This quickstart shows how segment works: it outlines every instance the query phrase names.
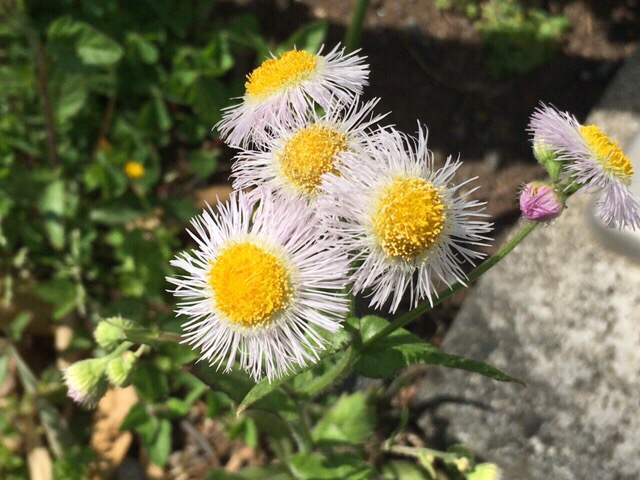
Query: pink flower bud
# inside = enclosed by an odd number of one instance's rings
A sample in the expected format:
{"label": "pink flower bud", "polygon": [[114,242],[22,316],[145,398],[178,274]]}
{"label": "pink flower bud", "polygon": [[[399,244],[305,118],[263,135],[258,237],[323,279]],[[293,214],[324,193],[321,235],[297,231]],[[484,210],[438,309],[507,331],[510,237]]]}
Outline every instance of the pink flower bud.
{"label": "pink flower bud", "polygon": [[543,222],[547,222],[552,220],[561,214],[564,208],[564,201],[561,195],[555,191],[552,185],[542,182],[532,182],[525,185],[521,192],[519,201],[521,213],[524,218],[535,221]]}

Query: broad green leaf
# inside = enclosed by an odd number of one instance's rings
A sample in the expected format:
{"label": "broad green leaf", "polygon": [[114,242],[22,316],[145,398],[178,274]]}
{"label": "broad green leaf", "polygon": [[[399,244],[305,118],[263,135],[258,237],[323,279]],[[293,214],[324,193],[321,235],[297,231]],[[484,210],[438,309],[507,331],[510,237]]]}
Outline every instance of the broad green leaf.
{"label": "broad green leaf", "polygon": [[375,418],[373,410],[367,403],[365,395],[359,392],[349,395],[343,395],[337,401],[316,424],[312,431],[312,436],[315,441],[321,444],[346,444],[361,445],[372,434],[375,426]]}
{"label": "broad green leaf", "polygon": [[324,455],[320,453],[307,452],[294,455],[286,460],[296,480],[363,480],[372,478],[373,473],[371,465],[363,459],[352,453],[337,453]]}
{"label": "broad green leaf", "polygon": [[287,40],[278,46],[277,51],[278,54],[282,53],[295,47],[297,50],[304,50],[315,54],[323,43],[327,33],[328,25],[325,20],[318,20],[305,25],[292,34]]}
{"label": "broad green leaf", "polygon": [[[402,367],[415,364],[425,364],[438,365],[475,372],[496,380],[524,384],[521,380],[512,377],[490,365],[460,356],[446,353],[434,346],[425,342],[418,337],[403,329],[399,329],[364,350],[354,364],[354,370],[364,376],[375,378],[384,378],[392,376]],[[361,332],[363,341],[370,339],[379,331],[389,324],[385,319],[375,316],[366,316],[361,319]]]}
{"label": "broad green leaf", "polygon": [[76,49],[78,56],[84,64],[97,66],[114,64],[119,61],[123,53],[122,47],[115,41],[87,24],[82,24],[82,32],[77,40]]}
{"label": "broad green leaf", "polygon": [[[252,387],[246,394],[238,407],[237,413],[239,414],[246,409],[259,400],[274,392],[278,387],[293,377],[314,367],[315,363],[304,367],[298,367],[290,374],[272,380],[264,379]],[[331,341],[331,345],[319,355],[321,360],[347,347],[351,341],[351,336],[344,328],[332,335]]]}

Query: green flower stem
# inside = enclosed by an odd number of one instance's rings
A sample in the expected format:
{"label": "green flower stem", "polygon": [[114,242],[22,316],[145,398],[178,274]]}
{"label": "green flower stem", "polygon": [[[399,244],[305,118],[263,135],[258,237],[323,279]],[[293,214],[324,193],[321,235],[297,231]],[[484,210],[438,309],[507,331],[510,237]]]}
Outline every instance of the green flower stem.
{"label": "green flower stem", "polygon": [[133,328],[131,329],[126,329],[124,333],[127,340],[134,343],[149,345],[153,346],[160,342],[167,341],[180,343],[181,339],[181,335],[175,333],[160,331],[156,329]]}
{"label": "green flower stem", "polygon": [[114,358],[118,357],[127,350],[134,344],[128,341],[126,341],[121,344],[112,352],[105,357],[106,358]]}
{"label": "green flower stem", "polygon": [[345,35],[344,42],[345,48],[348,53],[356,49],[359,43],[360,38],[365,15],[370,0],[358,0],[352,13],[352,18]]}
{"label": "green flower stem", "polygon": [[[423,313],[434,307],[466,285],[456,281],[451,287],[439,293],[432,306],[427,300],[420,304],[414,309],[399,316],[391,322],[383,329],[363,343],[363,348],[369,347],[407,324]],[[540,224],[537,222],[527,221],[524,226],[511,238],[493,255],[487,259],[477,267],[471,271],[467,277],[468,283],[473,282],[496,264],[510,252],[527,236]]]}
{"label": "green flower stem", "polygon": [[381,450],[388,452],[418,458],[418,459],[428,457],[439,458],[443,460],[456,460],[461,457],[458,454],[449,452],[444,452],[423,447],[413,447],[397,445],[396,446],[384,444]]}

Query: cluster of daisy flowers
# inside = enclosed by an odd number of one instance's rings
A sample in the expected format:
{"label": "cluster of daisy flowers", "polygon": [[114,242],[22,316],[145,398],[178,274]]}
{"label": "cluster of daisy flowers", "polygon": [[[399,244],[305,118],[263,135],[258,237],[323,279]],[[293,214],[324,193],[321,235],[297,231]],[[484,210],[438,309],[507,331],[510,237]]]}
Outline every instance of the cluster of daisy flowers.
{"label": "cluster of daisy flowers", "polygon": [[[464,262],[474,264],[485,256],[476,249],[490,241],[491,224],[486,221],[482,202],[470,199],[472,179],[457,183],[453,179],[461,161],[450,157],[438,168],[427,146],[427,129],[419,124],[414,138],[378,123],[385,117],[374,113],[378,100],[363,102],[360,98],[370,72],[362,56],[336,48],[326,54],[293,50],[267,60],[247,76],[246,91],[240,103],[227,109],[218,127],[223,139],[237,150],[233,171],[235,190],[228,201],[193,218],[190,233],[197,246],[178,255],[171,263],[183,273],[168,279],[178,300],[178,314],[188,318],[183,325],[183,339],[201,352],[201,359],[228,372],[237,364],[257,381],[266,376],[269,381],[316,362],[351,311],[352,295],[364,295],[373,307],[394,313],[404,298],[412,309],[424,301],[433,305],[439,288],[465,283]],[[578,191],[599,192],[598,215],[611,228],[640,228],[639,199],[628,191],[633,166],[617,144],[595,125],[581,125],[569,114],[543,104],[532,114],[530,126],[534,156],[547,170],[551,180],[532,182],[522,188],[519,201],[523,218],[547,223],[562,213],[567,198]],[[101,321],[93,335],[108,356],[76,362],[63,372],[70,396],[80,404],[95,405],[109,384],[127,386],[143,348],[131,353],[126,331],[132,325],[119,317]]]}
{"label": "cluster of daisy flowers", "polygon": [[474,263],[485,256],[476,249],[490,241],[491,224],[486,221],[482,202],[470,199],[469,180],[457,184],[452,180],[461,161],[450,158],[438,169],[427,146],[427,129],[419,124],[415,138],[378,123],[385,117],[374,113],[378,99],[365,102],[360,99],[370,73],[363,57],[336,47],[327,54],[293,50],[268,59],[247,76],[245,93],[240,103],[227,109],[217,127],[223,139],[238,152],[232,169],[235,189],[228,202],[206,210],[192,221],[191,235],[197,248],[178,255],[172,264],[184,273],[169,279],[179,300],[177,313],[189,319],[183,324],[184,340],[200,350],[202,359],[227,372],[237,364],[257,381],[265,375],[270,381],[316,361],[350,312],[350,295],[365,294],[373,307],[395,312],[405,297],[412,308],[425,301],[432,303],[439,287],[465,281],[463,262]]}

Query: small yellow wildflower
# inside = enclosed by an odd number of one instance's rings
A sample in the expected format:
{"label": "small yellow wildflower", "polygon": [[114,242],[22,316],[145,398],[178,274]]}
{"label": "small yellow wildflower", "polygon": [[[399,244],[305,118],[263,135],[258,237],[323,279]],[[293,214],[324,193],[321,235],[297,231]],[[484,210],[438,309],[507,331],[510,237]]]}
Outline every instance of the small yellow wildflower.
{"label": "small yellow wildflower", "polygon": [[125,173],[130,179],[134,180],[138,180],[144,175],[145,171],[144,165],[140,162],[132,160],[126,162],[123,168]]}

